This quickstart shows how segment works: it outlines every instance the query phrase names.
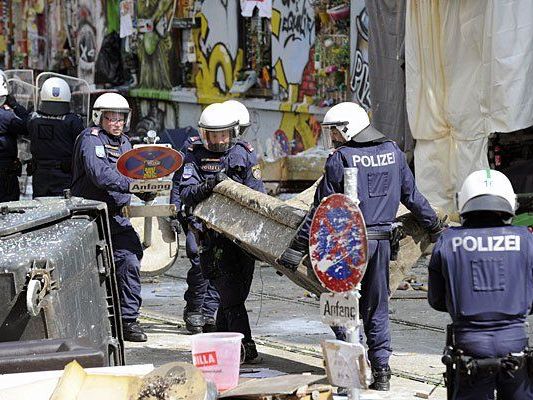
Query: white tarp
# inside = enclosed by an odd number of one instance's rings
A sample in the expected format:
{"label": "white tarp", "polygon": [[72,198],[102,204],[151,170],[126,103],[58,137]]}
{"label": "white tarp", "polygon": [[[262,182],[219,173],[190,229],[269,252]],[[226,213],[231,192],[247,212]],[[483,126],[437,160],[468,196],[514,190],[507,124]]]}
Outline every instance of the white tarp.
{"label": "white tarp", "polygon": [[488,135],[493,132],[511,132],[533,125],[533,97],[531,89],[533,78],[533,0],[488,1],[484,0],[444,0],[407,1],[405,45],[407,111],[413,138],[417,140],[415,151],[415,167],[418,186],[433,205],[452,210],[454,193],[459,189],[465,177],[474,170],[488,167],[487,152]]}
{"label": "white tarp", "polygon": [[241,6],[241,15],[244,17],[249,17],[253,16],[254,9],[257,7],[258,9],[258,13],[259,17],[264,17],[271,18],[272,12],[272,0],[240,0]]}

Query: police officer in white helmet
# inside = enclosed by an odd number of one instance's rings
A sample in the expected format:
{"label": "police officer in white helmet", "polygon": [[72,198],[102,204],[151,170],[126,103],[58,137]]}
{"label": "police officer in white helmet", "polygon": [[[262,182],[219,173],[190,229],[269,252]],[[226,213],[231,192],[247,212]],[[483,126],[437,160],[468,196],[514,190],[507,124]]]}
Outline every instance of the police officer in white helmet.
{"label": "police officer in white helmet", "polygon": [[[261,192],[265,192],[255,151],[251,145],[240,138],[239,129],[240,121],[227,104],[215,103],[206,107],[202,113],[198,124],[199,128],[200,138],[192,143],[185,154],[183,174],[180,183],[180,198],[187,207],[193,207],[210,195],[217,184],[228,178]],[[256,363],[261,361],[253,340],[245,303],[251,287],[255,260],[230,240],[210,229],[194,218],[189,218],[189,226],[196,231],[200,252],[200,264],[203,274],[216,288],[220,297],[220,304],[216,317],[216,330],[243,333],[243,359],[245,363]]]}
{"label": "police officer in white helmet", "polygon": [[[133,148],[125,133],[129,128],[131,112],[127,99],[117,93],[105,93],[95,100],[92,117],[95,126],[85,129],[79,136],[76,142],[73,165],[72,195],[105,202],[108,208],[114,258],[120,297],[124,339],[128,341],[141,342],[147,341],[147,337],[137,320],[141,303],[140,262],[143,252],[140,240],[129,219],[121,215],[122,207],[129,205],[131,198],[129,191],[129,185],[132,180],[120,174],[116,165],[119,157]],[[146,201],[156,197],[149,193],[144,196],[136,195]]]}
{"label": "police officer in white helmet", "polygon": [[528,341],[525,318],[531,313],[533,300],[533,236],[526,227],[510,225],[516,209],[516,196],[508,178],[500,172],[488,169],[474,172],[467,177],[457,195],[457,205],[463,226],[450,228],[441,235],[434,248],[429,266],[429,285],[428,302],[434,309],[449,313],[453,322],[448,327],[447,344],[443,361],[447,365],[446,382],[449,399],[494,399],[496,390],[498,399],[533,399],[533,385],[527,366],[532,361],[527,351]]}
{"label": "police officer in white helmet", "polygon": [[[434,241],[445,227],[428,202],[418,190],[404,154],[395,142],[389,140],[372,126],[365,110],[357,104],[349,102],[343,102],[332,107],[326,114],[322,123],[322,135],[327,146],[335,150],[326,161],[324,175],[316,190],[313,205],[304,223],[289,247],[277,261],[291,270],[296,268],[309,249],[309,229],[315,211],[323,198],[335,193],[344,193],[344,167],[357,167],[357,191],[368,234],[368,266],[361,282],[360,310],[367,339],[369,360],[371,364],[374,381],[370,387],[375,390],[386,391],[390,390],[391,371],[389,365],[389,359],[392,353],[389,325],[388,303],[389,297],[389,262],[397,245],[393,228],[400,203],[404,204],[413,214],[419,223],[430,235]],[[335,329],[336,337],[344,340],[343,329]]]}
{"label": "police officer in white helmet", "polygon": [[62,195],[63,191],[71,186],[72,174],[72,157],[76,138],[84,128],[83,120],[79,115],[72,113],[70,109],[71,93],[70,87],[66,81],[57,77],[51,77],[46,80],[41,87],[37,112],[32,113],[28,121],[28,132],[30,136],[32,160],[31,165],[33,193],[33,197],[52,196]]}

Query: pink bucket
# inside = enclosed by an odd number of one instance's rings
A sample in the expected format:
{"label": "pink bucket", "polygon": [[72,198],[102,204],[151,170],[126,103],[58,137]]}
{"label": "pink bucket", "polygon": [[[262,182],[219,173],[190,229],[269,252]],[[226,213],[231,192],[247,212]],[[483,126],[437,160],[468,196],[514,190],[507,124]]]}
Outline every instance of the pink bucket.
{"label": "pink bucket", "polygon": [[216,386],[219,392],[233,388],[238,385],[240,360],[242,334],[230,332],[217,332],[215,333],[205,333],[192,336],[192,354],[193,364],[201,370],[206,380],[212,381]]}

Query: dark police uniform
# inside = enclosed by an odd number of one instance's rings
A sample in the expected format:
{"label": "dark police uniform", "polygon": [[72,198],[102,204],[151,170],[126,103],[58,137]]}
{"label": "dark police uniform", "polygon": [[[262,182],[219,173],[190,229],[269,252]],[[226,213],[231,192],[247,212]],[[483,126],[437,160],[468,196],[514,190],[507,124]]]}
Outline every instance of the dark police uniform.
{"label": "dark police uniform", "polygon": [[132,322],[137,319],[141,303],[140,264],[143,253],[140,239],[131,224],[129,219],[121,215],[121,208],[130,204],[129,184],[132,180],[120,174],[116,168],[116,164],[119,157],[133,147],[125,135],[115,136],[109,134],[100,127],[91,127],[82,131],[75,143],[73,162],[73,178],[71,191],[74,196],[106,202],[108,209],[113,248],[113,252],[120,295],[122,319],[126,322]]}
{"label": "dark police uniform", "polygon": [[[220,299],[216,288],[203,275],[200,266],[200,258],[198,252],[198,248],[193,230],[189,229],[188,222],[179,211],[178,218],[180,223],[186,236],[186,253],[191,263],[191,267],[188,271],[186,280],[188,287],[184,295],[188,312],[197,312],[208,318],[213,318],[220,303]],[[173,177],[173,188],[171,193],[170,202],[176,205],[177,211],[181,210],[182,204],[179,193],[179,186],[183,172],[183,167],[180,170],[176,171]],[[182,153],[186,154],[189,149],[192,151],[195,147],[202,144],[199,136],[191,136],[186,139],[181,149]],[[187,218],[194,224],[194,217]]]}
{"label": "dark police uniform", "polygon": [[[254,259],[231,241],[211,230],[205,229],[197,220],[193,225],[194,229],[198,230],[201,245],[200,258],[201,265],[204,276],[213,282],[220,295],[220,307],[217,313],[216,323],[218,331],[228,331],[239,332],[244,335],[243,343],[253,343],[248,316],[245,306],[245,301],[249,293],[253,277]],[[225,153],[212,152],[206,149],[200,141],[195,141],[186,153],[183,173],[179,188],[180,196],[185,205],[193,207],[210,195],[212,189],[206,189],[207,179],[213,179],[219,172],[225,172],[228,177],[239,183],[261,192],[265,192],[255,152],[249,144],[239,141]]]}
{"label": "dark police uniform", "polygon": [[[423,228],[429,229],[439,222],[438,217],[427,201],[416,188],[414,178],[407,164],[404,154],[393,141],[380,140],[364,143],[348,142],[334,151],[326,161],[324,176],[317,188],[314,199],[314,205],[298,235],[298,239],[302,242],[308,243],[310,224],[316,208],[322,199],[334,193],[344,193],[344,167],[358,167],[357,185],[359,205],[365,220],[369,237],[368,246],[368,265],[361,284],[360,312],[362,316],[369,350],[368,355],[373,369],[386,368],[392,352],[389,325],[388,309],[389,287],[389,263],[391,252],[390,241],[386,238],[391,231],[400,202],[412,212]],[[372,234],[385,237],[379,240],[372,240]]]}
{"label": "dark police uniform", "polygon": [[25,123],[27,116],[27,110],[22,106],[17,104],[12,110],[5,106],[0,106],[0,202],[14,201],[19,200],[20,194],[19,182],[17,177],[21,175],[22,167],[18,157],[17,136],[27,134]]}
{"label": "dark police uniform", "polygon": [[[528,340],[525,327],[526,317],[531,311],[533,299],[533,237],[526,227],[508,226],[469,226],[465,223],[462,227],[449,228],[436,243],[429,265],[429,287],[428,300],[433,309],[451,314],[455,347],[462,350],[466,355],[477,359],[503,357],[513,353],[520,353],[526,348]],[[533,399],[533,385],[524,367],[512,374],[483,372],[470,377],[460,374],[456,378],[453,399],[493,399],[495,388],[498,392],[498,399]]]}
{"label": "dark police uniform", "polygon": [[82,119],[79,115],[70,113],[58,116],[35,112],[31,115],[27,125],[31,141],[31,148],[33,172],[32,182],[33,186],[33,197],[62,195],[64,189],[69,188],[72,180],[72,157],[76,138],[84,128]]}

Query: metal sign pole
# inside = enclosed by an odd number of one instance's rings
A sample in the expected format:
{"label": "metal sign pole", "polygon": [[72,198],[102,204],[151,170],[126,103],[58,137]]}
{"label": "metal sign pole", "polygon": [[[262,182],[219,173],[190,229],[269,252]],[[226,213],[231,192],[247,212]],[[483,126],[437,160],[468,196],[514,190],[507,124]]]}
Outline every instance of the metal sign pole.
{"label": "metal sign pole", "polygon": [[[361,325],[358,322],[357,326],[348,327],[346,334],[348,343],[359,344],[360,342],[360,336],[359,334]],[[359,387],[353,387],[348,389],[348,400],[360,400],[360,391]],[[355,301],[355,307],[359,308],[359,296],[360,298],[359,290],[355,289],[357,290],[352,291],[353,297]]]}
{"label": "metal sign pole", "polygon": [[[345,194],[357,205],[359,204],[357,185],[357,175],[358,171],[357,167],[346,167],[344,170]],[[360,325],[358,322],[357,326],[348,328],[347,333],[347,342],[359,345],[360,341],[359,333]],[[360,391],[358,387],[349,388],[348,395],[348,399],[355,400],[360,400]],[[355,301],[355,305],[359,310],[359,302],[358,300],[360,296],[358,288],[361,286],[357,284],[357,288],[353,292]]]}

